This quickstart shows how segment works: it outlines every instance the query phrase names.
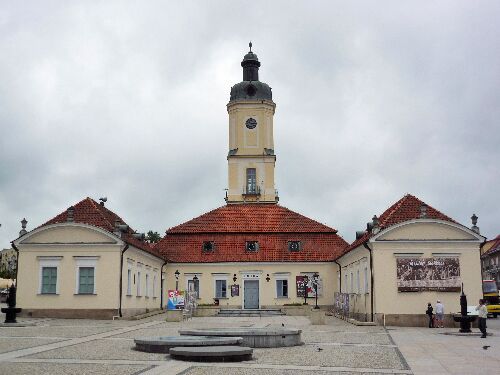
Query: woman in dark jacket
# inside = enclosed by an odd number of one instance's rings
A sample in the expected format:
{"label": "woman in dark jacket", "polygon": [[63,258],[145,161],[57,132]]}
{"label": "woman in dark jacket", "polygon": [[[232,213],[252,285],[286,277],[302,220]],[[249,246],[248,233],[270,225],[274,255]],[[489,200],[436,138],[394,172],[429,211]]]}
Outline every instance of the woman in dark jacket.
{"label": "woman in dark jacket", "polygon": [[431,303],[428,303],[428,308],[427,306],[426,314],[428,315],[429,319],[429,328],[434,328],[433,310]]}

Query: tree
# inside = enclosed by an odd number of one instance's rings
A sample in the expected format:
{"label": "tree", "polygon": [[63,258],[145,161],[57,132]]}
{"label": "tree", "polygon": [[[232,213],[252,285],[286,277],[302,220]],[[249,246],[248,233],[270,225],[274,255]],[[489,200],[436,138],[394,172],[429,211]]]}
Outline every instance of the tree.
{"label": "tree", "polygon": [[157,243],[161,238],[160,234],[157,232],[155,231],[154,233],[151,229],[150,231],[148,231],[146,236],[146,240],[151,243]]}

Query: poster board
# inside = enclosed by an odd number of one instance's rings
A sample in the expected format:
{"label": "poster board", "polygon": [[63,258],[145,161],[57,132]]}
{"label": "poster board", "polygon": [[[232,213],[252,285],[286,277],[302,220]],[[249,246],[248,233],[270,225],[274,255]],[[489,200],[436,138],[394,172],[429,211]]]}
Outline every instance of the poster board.
{"label": "poster board", "polygon": [[235,284],[231,285],[231,297],[238,296],[239,296],[239,284]]}
{"label": "poster board", "polygon": [[[304,297],[304,287],[303,283],[304,281],[305,275],[299,275],[301,276],[296,276],[296,285],[297,297]],[[314,288],[312,275],[308,276],[307,291],[307,297],[316,297],[315,288]],[[318,286],[317,288],[318,292],[318,296],[322,296],[322,280],[320,277],[318,280]]]}
{"label": "poster board", "polygon": [[168,290],[167,309],[168,310],[170,310],[183,309],[185,304],[185,291],[173,290]]}
{"label": "poster board", "polygon": [[443,292],[453,292],[460,291],[461,287],[460,268],[459,257],[451,257],[449,258],[397,258],[397,282],[398,292],[440,291]]}

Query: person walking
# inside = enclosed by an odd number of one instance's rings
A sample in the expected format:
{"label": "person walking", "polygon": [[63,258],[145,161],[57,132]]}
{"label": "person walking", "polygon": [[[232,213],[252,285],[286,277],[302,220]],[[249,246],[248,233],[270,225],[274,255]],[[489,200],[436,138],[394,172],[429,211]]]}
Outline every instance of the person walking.
{"label": "person walking", "polygon": [[444,306],[439,299],[438,301],[437,299],[436,308],[436,322],[437,328],[444,328],[443,322],[444,314]]}
{"label": "person walking", "polygon": [[429,328],[434,328],[433,310],[433,308],[430,302],[429,302],[427,307],[426,314],[428,315],[429,319]]}
{"label": "person walking", "polygon": [[487,309],[485,302],[483,299],[479,299],[479,305],[475,308],[478,312],[478,327],[480,330],[482,334],[481,338],[486,338],[487,336],[486,329]]}

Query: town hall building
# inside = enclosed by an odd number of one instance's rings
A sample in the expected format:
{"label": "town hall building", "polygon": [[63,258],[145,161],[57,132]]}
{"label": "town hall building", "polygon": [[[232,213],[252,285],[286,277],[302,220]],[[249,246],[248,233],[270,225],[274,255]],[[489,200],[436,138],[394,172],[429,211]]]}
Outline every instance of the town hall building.
{"label": "town hall building", "polygon": [[[379,216],[375,216],[352,244],[348,244],[333,228],[291,210],[280,204],[275,184],[276,151],[274,147],[274,115],[276,108],[271,88],[259,79],[260,61],[251,49],[242,59],[243,80],[232,87],[228,105],[228,186],[224,204],[189,221],[167,229],[164,237],[155,245],[145,242],[144,236],[131,229],[119,216],[91,198],[83,199],[32,231],[22,230],[19,238],[13,241],[13,247],[18,253],[18,304],[30,316],[99,317],[128,316],[166,307],[168,290],[193,290],[199,305],[250,310],[316,303],[324,309],[339,310],[349,317],[381,324],[424,325],[426,303],[444,300],[447,314],[459,311],[459,296],[462,282],[471,302],[481,297],[480,247],[484,240],[475,224],[469,229],[408,193]],[[449,315],[447,324],[453,324]]]}

